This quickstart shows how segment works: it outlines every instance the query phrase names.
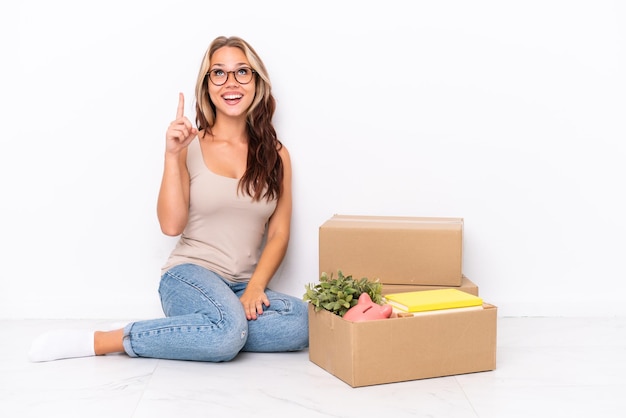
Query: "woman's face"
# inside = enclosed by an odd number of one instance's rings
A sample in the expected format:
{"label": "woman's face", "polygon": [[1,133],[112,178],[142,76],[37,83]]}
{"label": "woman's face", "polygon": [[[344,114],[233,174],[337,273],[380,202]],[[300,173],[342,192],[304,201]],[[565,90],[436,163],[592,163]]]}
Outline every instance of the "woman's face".
{"label": "woman's face", "polygon": [[223,47],[215,51],[211,59],[211,65],[209,69],[209,78],[208,82],[210,99],[215,105],[217,115],[221,115],[232,117],[245,117],[247,111],[254,100],[256,79],[248,61],[244,53],[241,49],[234,47]]}

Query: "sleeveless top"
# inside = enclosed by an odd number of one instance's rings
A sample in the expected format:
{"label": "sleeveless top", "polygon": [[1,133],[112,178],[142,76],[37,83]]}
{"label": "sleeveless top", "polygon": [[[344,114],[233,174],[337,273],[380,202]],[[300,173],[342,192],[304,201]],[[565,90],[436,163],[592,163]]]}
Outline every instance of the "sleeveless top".
{"label": "sleeveless top", "polygon": [[191,263],[207,268],[232,282],[248,282],[259,260],[269,219],[276,207],[276,200],[268,200],[253,201],[252,197],[238,190],[239,179],[222,176],[211,171],[205,164],[199,139],[195,138],[189,146],[186,162],[190,177],[190,198],[188,222],[175,247],[162,269],[162,273],[177,265]]}

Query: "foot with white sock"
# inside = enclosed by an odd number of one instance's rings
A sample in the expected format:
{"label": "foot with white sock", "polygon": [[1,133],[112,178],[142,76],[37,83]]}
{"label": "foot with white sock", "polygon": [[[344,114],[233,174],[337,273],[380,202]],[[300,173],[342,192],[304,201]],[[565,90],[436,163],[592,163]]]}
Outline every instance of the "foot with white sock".
{"label": "foot with white sock", "polygon": [[29,352],[28,357],[31,362],[41,362],[80,357],[95,356],[94,343],[94,331],[86,330],[69,330],[61,329],[46,332],[35,339],[32,344]]}
{"label": "foot with white sock", "polygon": [[[104,354],[123,351],[122,339],[123,335],[123,328],[128,323],[116,323],[102,327],[103,331],[96,332],[92,330],[78,329],[61,329],[45,332],[34,340],[28,353],[28,357],[31,362],[43,362],[63,359],[94,356],[96,355],[96,348],[98,335],[117,333],[113,336],[109,335],[108,342],[101,338],[98,347],[100,347],[100,354]],[[115,338],[111,344],[111,338]]]}

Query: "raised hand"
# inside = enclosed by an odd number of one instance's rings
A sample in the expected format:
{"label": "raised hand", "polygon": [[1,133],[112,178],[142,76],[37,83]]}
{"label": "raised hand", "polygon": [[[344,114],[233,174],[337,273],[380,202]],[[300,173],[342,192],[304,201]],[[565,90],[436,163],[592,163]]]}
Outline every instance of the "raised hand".
{"label": "raised hand", "polygon": [[187,117],[184,116],[184,97],[183,93],[179,93],[179,101],[177,110],[176,119],[170,123],[166,132],[166,152],[173,153],[178,153],[189,145],[189,144],[196,136],[198,132],[196,128],[192,124]]}

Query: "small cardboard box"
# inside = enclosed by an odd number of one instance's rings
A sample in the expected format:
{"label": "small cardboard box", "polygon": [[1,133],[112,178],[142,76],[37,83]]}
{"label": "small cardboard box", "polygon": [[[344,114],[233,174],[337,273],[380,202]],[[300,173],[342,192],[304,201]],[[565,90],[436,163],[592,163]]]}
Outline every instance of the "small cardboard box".
{"label": "small cardboard box", "polygon": [[407,318],[394,318],[357,322],[350,322],[335,314],[325,310],[316,313],[313,305],[309,303],[309,360],[353,387],[357,387],[493,370],[496,366],[496,335],[497,307],[485,303],[482,309],[453,309],[423,313]]}
{"label": "small cardboard box", "polygon": [[454,218],[334,215],[319,227],[319,273],[336,274],[340,270],[345,275],[352,275],[356,280],[366,277],[370,280],[378,280],[384,284],[458,286],[462,285],[462,246],[463,218]]}
{"label": "small cardboard box", "polygon": [[383,284],[382,286],[381,293],[383,296],[387,294],[395,293],[437,289],[446,288],[454,288],[479,297],[479,290],[478,286],[463,274],[462,279],[462,284],[459,286],[435,286],[413,285],[405,285]]}

